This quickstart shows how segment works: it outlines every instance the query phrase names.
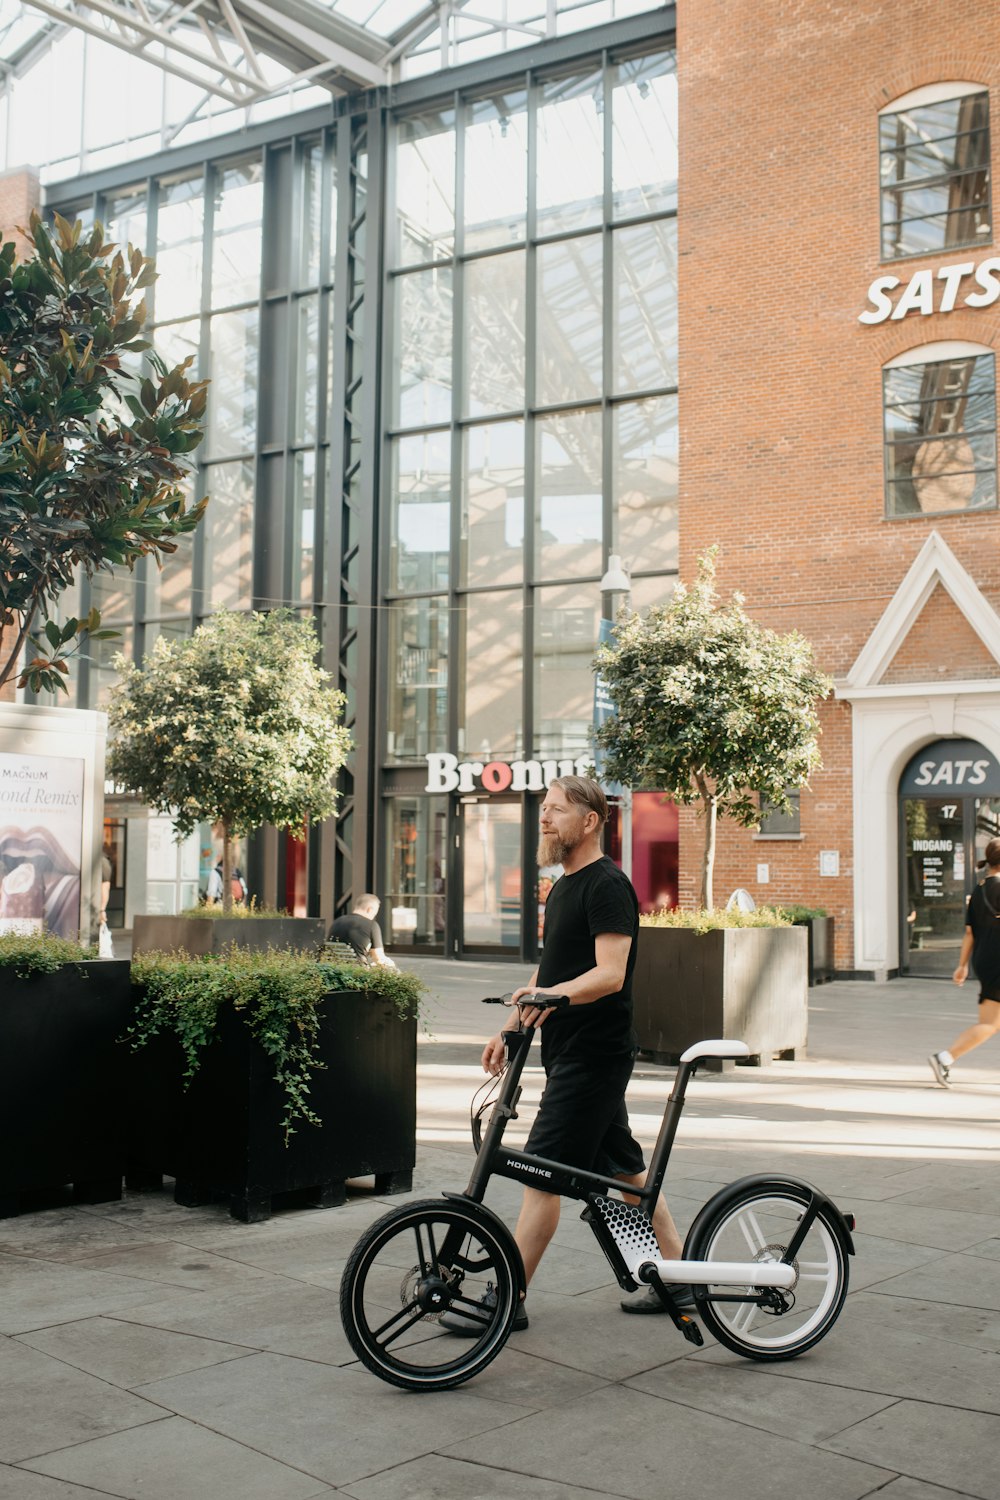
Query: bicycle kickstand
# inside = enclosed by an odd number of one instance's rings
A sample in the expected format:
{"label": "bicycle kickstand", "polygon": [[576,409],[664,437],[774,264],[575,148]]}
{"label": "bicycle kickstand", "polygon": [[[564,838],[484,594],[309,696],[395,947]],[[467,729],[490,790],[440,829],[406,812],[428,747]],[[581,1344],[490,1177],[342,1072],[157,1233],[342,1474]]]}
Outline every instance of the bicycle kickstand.
{"label": "bicycle kickstand", "polygon": [[648,1276],[643,1276],[642,1269],[638,1273],[640,1280],[645,1280],[651,1286],[675,1325],[688,1341],[698,1347],[703,1347],[704,1339],[697,1322],[690,1316],[682,1312],[654,1270],[650,1268]]}

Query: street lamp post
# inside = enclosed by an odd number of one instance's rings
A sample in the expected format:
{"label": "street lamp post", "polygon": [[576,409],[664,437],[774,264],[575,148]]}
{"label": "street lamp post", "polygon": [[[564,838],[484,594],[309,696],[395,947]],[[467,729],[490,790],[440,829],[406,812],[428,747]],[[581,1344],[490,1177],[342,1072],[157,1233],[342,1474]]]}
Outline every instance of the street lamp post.
{"label": "street lamp post", "polygon": [[[619,555],[611,554],[608,559],[608,567],[600,582],[602,598],[602,618],[614,618],[616,596],[621,595],[623,603],[628,607],[631,602],[631,583],[630,576]],[[623,873],[632,879],[632,788],[623,784],[620,802],[621,830],[621,860]],[[608,598],[609,615],[604,614],[603,599]]]}

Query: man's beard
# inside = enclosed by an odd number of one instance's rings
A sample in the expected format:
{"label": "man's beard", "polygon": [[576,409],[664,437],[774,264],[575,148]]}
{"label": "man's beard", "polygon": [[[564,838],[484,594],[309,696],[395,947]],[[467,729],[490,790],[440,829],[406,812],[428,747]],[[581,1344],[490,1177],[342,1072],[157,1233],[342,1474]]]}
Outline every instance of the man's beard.
{"label": "man's beard", "polygon": [[548,866],[564,864],[567,857],[578,845],[582,837],[582,832],[570,842],[561,841],[556,834],[540,833],[536,856],[537,863],[540,868],[544,868]]}

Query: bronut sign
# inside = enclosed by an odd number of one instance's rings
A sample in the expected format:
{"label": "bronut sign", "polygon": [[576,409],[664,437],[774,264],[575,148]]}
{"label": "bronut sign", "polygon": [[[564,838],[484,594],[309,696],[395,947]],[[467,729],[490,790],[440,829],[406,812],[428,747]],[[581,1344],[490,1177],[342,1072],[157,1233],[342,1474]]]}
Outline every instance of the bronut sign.
{"label": "bronut sign", "polygon": [[477,760],[459,761],[457,756],[449,752],[427,753],[427,783],[425,789],[427,793],[494,794],[506,792],[543,791],[555,777],[570,775],[586,776],[592,774],[593,764],[591,758],[531,760],[491,760],[485,763]]}
{"label": "bronut sign", "polygon": [[[891,274],[878,277],[869,285],[867,300],[869,305],[857,318],[862,324],[875,325],[887,320],[900,320],[910,313],[926,316],[936,312],[947,313],[959,306],[982,309],[1000,300],[1000,257],[991,257],[978,262],[967,260],[940,267],[937,271],[930,269],[917,270],[903,285],[901,278]],[[901,285],[904,291],[894,301],[892,295]]]}

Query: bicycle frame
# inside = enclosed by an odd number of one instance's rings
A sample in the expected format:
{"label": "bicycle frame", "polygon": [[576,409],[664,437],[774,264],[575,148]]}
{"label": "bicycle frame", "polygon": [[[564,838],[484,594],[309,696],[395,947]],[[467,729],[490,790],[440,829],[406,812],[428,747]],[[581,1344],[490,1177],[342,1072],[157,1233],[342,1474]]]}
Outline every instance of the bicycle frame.
{"label": "bicycle frame", "polygon": [[[544,1180],[546,1191],[587,1203],[587,1218],[623,1289],[635,1291],[639,1282],[687,1283],[704,1297],[708,1286],[733,1285],[763,1291],[793,1287],[798,1271],[791,1263],[823,1200],[819,1193],[802,1219],[781,1261],[724,1262],[683,1259],[666,1260],[661,1256],[651,1222],[683,1110],[688,1083],[705,1051],[679,1064],[650,1161],[644,1187],[634,1187],[610,1177],[502,1146],[507,1122],[515,1116],[521,1092],[520,1080],[535,1028],[502,1032],[509,1063],[465,1193],[445,1196],[482,1204],[490,1180],[495,1174],[537,1187]],[[745,1291],[740,1295],[712,1292],[712,1300],[747,1300]]]}

